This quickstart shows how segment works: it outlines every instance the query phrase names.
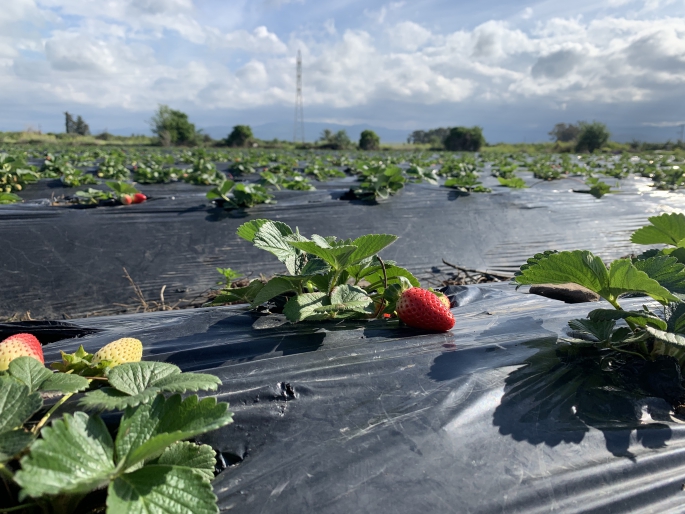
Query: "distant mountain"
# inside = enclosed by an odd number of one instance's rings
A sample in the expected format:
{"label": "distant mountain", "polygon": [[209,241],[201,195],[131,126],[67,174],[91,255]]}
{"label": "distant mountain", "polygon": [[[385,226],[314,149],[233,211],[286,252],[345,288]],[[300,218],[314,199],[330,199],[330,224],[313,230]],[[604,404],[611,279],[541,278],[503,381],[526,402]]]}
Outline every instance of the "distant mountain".
{"label": "distant mountain", "polygon": [[[345,130],[352,141],[358,141],[362,131],[369,129],[377,133],[381,139],[381,142],[392,143],[406,142],[411,130],[400,130],[374,126],[366,124],[352,125],[344,125],[331,123],[305,122],[305,141],[310,142],[316,141],[324,129],[329,129],[334,132]],[[251,127],[256,138],[266,140],[276,139],[289,141],[293,140],[293,122],[273,122]],[[209,134],[213,139],[224,138],[232,131],[232,126],[212,126],[203,128],[203,132]]]}

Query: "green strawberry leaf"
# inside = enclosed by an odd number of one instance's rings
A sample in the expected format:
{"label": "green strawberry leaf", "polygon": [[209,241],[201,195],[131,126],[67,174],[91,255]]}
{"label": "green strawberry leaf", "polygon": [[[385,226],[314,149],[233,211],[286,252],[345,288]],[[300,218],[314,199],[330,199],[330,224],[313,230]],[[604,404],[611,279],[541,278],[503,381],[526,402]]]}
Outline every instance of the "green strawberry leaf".
{"label": "green strawberry leaf", "polygon": [[685,294],[685,265],[681,264],[676,258],[665,255],[658,255],[642,260],[636,260],[633,264],[639,270],[645,272],[648,276],[673,293],[680,294]]}
{"label": "green strawberry leaf", "polygon": [[142,403],[146,403],[153,399],[160,391],[156,388],[148,389],[139,394],[132,396],[111,387],[105,387],[87,392],[79,401],[79,406],[88,410],[121,410],[129,407],[133,407]]}
{"label": "green strawberry leaf", "polygon": [[619,295],[627,293],[645,293],[661,303],[666,303],[679,300],[675,296],[644,272],[639,270],[627,259],[620,259],[612,262],[608,271],[601,259],[587,251],[564,252],[539,254],[525,264],[514,278],[519,285],[530,284],[551,284],[574,283],[580,285],[597,293],[616,307]]}
{"label": "green strawberry leaf", "polygon": [[194,469],[208,480],[211,480],[214,476],[214,470],[216,463],[216,452],[211,446],[204,444],[199,445],[192,442],[177,442],[166,448],[160,457],[150,462],[152,464],[180,466]]}
{"label": "green strawberry leaf", "polygon": [[17,429],[10,431],[0,433],[0,464],[3,464],[13,459],[17,454],[23,450],[33,441],[34,437],[32,434],[22,429]]}
{"label": "green strawberry leaf", "polygon": [[[397,266],[386,266],[386,274],[389,284],[395,283],[399,283],[399,277],[405,277],[413,287],[420,287],[420,283],[413,274],[404,268]],[[365,288],[369,291],[374,291],[382,287],[384,283],[382,268],[380,266],[374,267],[374,271],[363,277],[371,284]]]}
{"label": "green strawberry leaf", "polygon": [[316,313],[316,309],[325,305],[330,305],[328,296],[324,293],[304,293],[288,300],[283,309],[283,313],[289,321],[294,322],[302,321],[307,318],[319,319],[323,319],[327,316]]}
{"label": "green strawberry leaf", "polygon": [[252,307],[255,307],[270,300],[275,297],[290,291],[297,291],[301,285],[306,279],[305,277],[274,277],[261,288],[259,292],[252,301]]}
{"label": "green strawberry leaf", "polygon": [[97,415],[89,416],[81,412],[76,412],[73,416],[65,413],[63,418],[53,421],[52,425],[44,427],[41,432],[42,438],[37,440],[31,447],[31,452],[21,460],[21,469],[15,474],[15,480],[23,488],[23,493],[34,498],[46,495],[87,493],[108,483],[111,475],[115,472],[113,441],[105,424]]}
{"label": "green strawberry leaf", "polygon": [[215,514],[219,512],[211,484],[198,473],[190,468],[167,465],[148,465],[131,473],[123,474],[109,484],[107,499],[107,512],[119,514],[184,514],[188,513],[199,514]]}
{"label": "green strawberry leaf", "polygon": [[574,331],[584,336],[590,336],[598,342],[604,342],[610,340],[615,326],[615,321],[611,320],[576,319],[568,321],[569,327]]}
{"label": "green strawberry leaf", "polygon": [[657,339],[664,342],[679,346],[685,346],[685,336],[669,332],[664,331],[648,326],[644,329]]}
{"label": "green strawberry leaf", "polygon": [[637,230],[631,237],[631,242],[638,244],[664,244],[676,246],[685,238],[685,215],[680,213],[672,213],[648,218],[651,224]]}
{"label": "green strawberry leaf", "polygon": [[636,325],[644,327],[649,325],[662,330],[667,330],[667,323],[663,320],[645,311],[627,311],[612,309],[595,309],[588,314],[588,318],[593,321],[597,321],[616,320],[623,319]]}
{"label": "green strawberry leaf", "polygon": [[124,462],[123,468],[127,469],[147,459],[151,459],[161,455],[164,449],[171,444],[232,423],[232,413],[228,411],[228,403],[217,403],[215,398],[207,398],[200,400],[194,395],[182,400],[179,394],[167,398],[159,394],[152,403],[143,404],[134,409],[128,408],[123,415],[115,444],[118,460]]}
{"label": "green strawberry leaf", "polygon": [[318,313],[336,313],[349,312],[373,314],[373,302],[363,289],[355,286],[345,284],[334,288],[331,293],[330,298],[330,304],[318,307],[314,311]]}
{"label": "green strawberry leaf", "polygon": [[39,390],[42,383],[53,374],[48,369],[35,358],[24,356],[12,360],[9,365],[8,371],[11,376],[27,386],[29,388],[29,392],[33,392]]}
{"label": "green strawberry leaf", "polygon": [[246,222],[237,229],[237,235],[249,242],[253,242],[256,235],[263,226],[268,223],[272,223],[278,227],[280,232],[284,235],[293,234],[292,229],[285,224],[280,222],[276,222],[266,219],[259,219]]}
{"label": "green strawberry leaf", "polygon": [[296,257],[297,253],[293,247],[289,245],[287,237],[293,235],[292,230],[284,223],[268,221],[262,225],[254,236],[252,241],[255,247],[265,250],[273,254],[283,263]]}
{"label": "green strawberry leaf", "polygon": [[210,374],[190,373],[182,373],[178,367],[172,364],[154,361],[140,361],[142,362],[126,363],[110,368],[107,373],[110,386],[86,393],[80,402],[81,407],[93,409],[121,409],[148,402],[159,393],[163,392],[182,393],[187,391],[216,390],[221,381],[215,376]]}
{"label": "green strawberry leaf", "polygon": [[324,260],[336,270],[340,270],[349,264],[352,256],[356,251],[358,247],[351,245],[345,245],[328,248],[324,248],[312,241],[289,241],[289,244],[293,247],[318,257]]}
{"label": "green strawberry leaf", "polygon": [[394,235],[384,234],[368,234],[360,237],[351,242],[351,245],[358,247],[351,256],[349,261],[352,265],[360,262],[364,259],[373,256],[388,246],[396,241],[398,237]]}
{"label": "green strawberry leaf", "polygon": [[218,296],[213,299],[212,304],[217,305],[228,303],[240,302],[245,303],[252,303],[258,294],[264,286],[264,283],[257,279],[255,279],[247,286],[242,288],[224,289]]}
{"label": "green strawberry leaf", "polygon": [[40,386],[40,391],[58,391],[64,393],[74,393],[82,391],[88,388],[90,384],[88,379],[78,375],[59,373],[52,373]]}
{"label": "green strawberry leaf", "polygon": [[0,433],[6,432],[22,426],[34,414],[43,406],[42,398],[38,392],[31,393],[29,387],[13,378],[6,376],[0,376]]}

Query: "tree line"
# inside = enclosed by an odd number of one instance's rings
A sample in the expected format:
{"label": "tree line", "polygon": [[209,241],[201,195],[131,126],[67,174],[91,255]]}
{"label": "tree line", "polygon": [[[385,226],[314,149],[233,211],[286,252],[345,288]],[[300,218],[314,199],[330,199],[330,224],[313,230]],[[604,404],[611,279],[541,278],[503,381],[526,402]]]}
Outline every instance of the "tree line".
{"label": "tree line", "polygon": [[[209,136],[196,128],[186,113],[173,109],[166,105],[160,105],[149,122],[152,131],[162,146],[179,145],[191,146],[203,142],[214,142]],[[476,126],[472,127],[456,126],[413,131],[407,138],[408,144],[426,144],[436,149],[443,149],[451,151],[478,151],[487,144],[481,127]],[[559,143],[573,146],[575,150],[592,152],[599,149],[609,141],[610,133],[604,123],[579,121],[575,124],[557,123],[549,133],[551,139]],[[341,150],[356,146],[362,150],[380,150],[380,138],[373,130],[363,130],[357,145],[352,142],[345,130],[333,131],[324,129],[317,142],[318,148]],[[217,144],[235,147],[252,146],[256,142],[251,127],[247,125],[236,125],[225,139],[221,140]],[[89,126],[79,114],[75,119],[69,112],[65,112],[65,128],[67,134],[90,135]],[[95,137],[105,138],[104,133]]]}

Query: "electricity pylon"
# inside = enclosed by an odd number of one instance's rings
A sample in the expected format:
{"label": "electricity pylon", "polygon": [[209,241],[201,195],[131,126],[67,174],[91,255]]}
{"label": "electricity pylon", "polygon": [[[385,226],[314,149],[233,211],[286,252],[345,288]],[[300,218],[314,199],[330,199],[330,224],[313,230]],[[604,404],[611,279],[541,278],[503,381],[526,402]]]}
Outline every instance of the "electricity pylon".
{"label": "electricity pylon", "polygon": [[298,49],[296,69],[296,91],[295,114],[294,130],[293,143],[305,143],[304,126],[303,106],[302,87],[302,64],[301,53]]}

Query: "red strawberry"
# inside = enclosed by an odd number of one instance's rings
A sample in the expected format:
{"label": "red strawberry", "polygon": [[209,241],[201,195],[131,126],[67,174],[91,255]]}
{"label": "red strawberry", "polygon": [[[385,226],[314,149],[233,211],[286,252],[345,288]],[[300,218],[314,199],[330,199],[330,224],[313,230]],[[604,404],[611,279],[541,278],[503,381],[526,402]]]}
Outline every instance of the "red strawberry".
{"label": "red strawberry", "polygon": [[142,193],[136,193],[133,195],[133,199],[132,203],[137,204],[145,202],[147,199],[146,195]]}
{"label": "red strawberry", "polygon": [[396,311],[400,320],[412,327],[428,330],[439,331],[448,331],[454,326],[455,320],[449,308],[444,301],[434,293],[430,291],[416,287],[404,290],[396,305]]}
{"label": "red strawberry", "polygon": [[44,364],[44,358],[41,344],[35,336],[27,333],[21,333],[10,336],[0,343],[0,371],[7,370],[11,361],[18,357],[27,356],[35,358]]}
{"label": "red strawberry", "polygon": [[133,198],[129,195],[127,194],[123,194],[120,199],[121,203],[125,205],[129,205],[133,202]]}

